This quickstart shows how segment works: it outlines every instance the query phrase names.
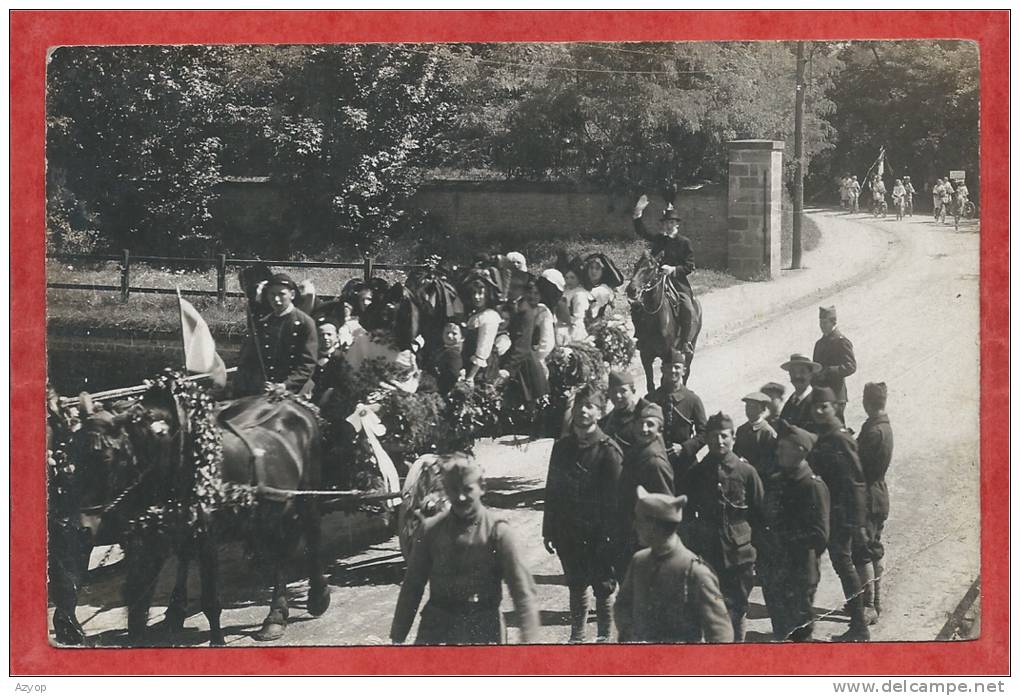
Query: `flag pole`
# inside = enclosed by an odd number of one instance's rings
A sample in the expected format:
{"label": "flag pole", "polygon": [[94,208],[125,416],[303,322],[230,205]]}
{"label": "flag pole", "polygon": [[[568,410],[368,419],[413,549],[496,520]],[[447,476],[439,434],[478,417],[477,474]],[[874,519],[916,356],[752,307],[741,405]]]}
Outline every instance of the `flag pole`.
{"label": "flag pole", "polygon": [[187,347],[185,341],[184,320],[184,316],[182,300],[183,300],[179,286],[175,287],[178,300],[178,305],[180,326],[181,349],[183,360],[184,373],[188,373],[187,358]]}

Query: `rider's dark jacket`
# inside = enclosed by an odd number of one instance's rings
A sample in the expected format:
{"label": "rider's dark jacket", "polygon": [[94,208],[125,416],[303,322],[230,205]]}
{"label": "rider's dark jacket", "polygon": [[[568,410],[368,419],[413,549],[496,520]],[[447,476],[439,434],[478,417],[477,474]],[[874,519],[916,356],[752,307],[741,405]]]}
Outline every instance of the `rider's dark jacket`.
{"label": "rider's dark jacket", "polygon": [[694,253],[689,239],[681,235],[670,237],[664,234],[650,231],[645,224],[642,217],[636,217],[634,221],[635,230],[638,235],[650,242],[651,252],[656,255],[661,254],[662,258],[661,263],[676,267],[675,271],[671,274],[671,278],[680,290],[684,290],[693,295],[688,277],[695,269]]}

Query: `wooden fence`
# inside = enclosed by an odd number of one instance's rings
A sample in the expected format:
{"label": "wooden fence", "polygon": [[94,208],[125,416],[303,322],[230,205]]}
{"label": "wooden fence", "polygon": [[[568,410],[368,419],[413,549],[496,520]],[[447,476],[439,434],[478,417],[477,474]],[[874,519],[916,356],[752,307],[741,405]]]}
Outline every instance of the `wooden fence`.
{"label": "wooden fence", "polygon": [[131,286],[131,263],[157,263],[201,267],[214,266],[216,277],[216,290],[180,289],[181,295],[202,296],[215,296],[221,305],[229,297],[243,297],[243,292],[227,290],[227,266],[238,267],[261,263],[274,268],[317,268],[362,270],[364,279],[369,280],[377,270],[410,271],[425,269],[425,265],[376,263],[370,256],[360,263],[268,260],[237,258],[229,258],[222,253],[212,258],[196,258],[132,255],[128,249],[124,249],[121,254],[92,255],[78,254],[53,254],[46,258],[63,262],[119,262],[120,280],[119,285],[80,283],[47,283],[47,288],[66,290],[119,291],[122,302],[127,302],[131,293],[176,295],[177,289],[170,288]]}

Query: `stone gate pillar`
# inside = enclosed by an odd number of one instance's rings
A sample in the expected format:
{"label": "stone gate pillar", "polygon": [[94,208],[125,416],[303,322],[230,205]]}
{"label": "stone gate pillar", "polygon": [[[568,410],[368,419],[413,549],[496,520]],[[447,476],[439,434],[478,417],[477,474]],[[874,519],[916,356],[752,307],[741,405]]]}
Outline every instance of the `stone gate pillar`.
{"label": "stone gate pillar", "polygon": [[741,279],[770,279],[778,277],[781,267],[782,193],[782,162],[784,141],[762,140],[738,140],[728,142],[729,156],[727,267],[730,273]]}

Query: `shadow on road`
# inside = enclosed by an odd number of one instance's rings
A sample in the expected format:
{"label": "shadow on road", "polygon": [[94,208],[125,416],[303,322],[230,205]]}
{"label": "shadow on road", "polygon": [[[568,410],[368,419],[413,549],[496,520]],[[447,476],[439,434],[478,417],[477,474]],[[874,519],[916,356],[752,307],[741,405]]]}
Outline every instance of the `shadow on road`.
{"label": "shadow on road", "polygon": [[355,563],[347,564],[342,562],[335,564],[328,569],[329,576],[328,581],[331,585],[343,587],[356,587],[376,585],[400,585],[406,569],[406,563],[401,553],[395,553],[389,555]]}

